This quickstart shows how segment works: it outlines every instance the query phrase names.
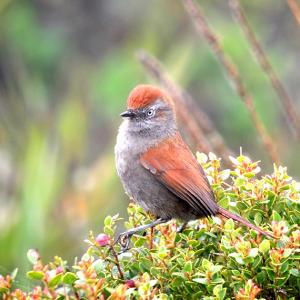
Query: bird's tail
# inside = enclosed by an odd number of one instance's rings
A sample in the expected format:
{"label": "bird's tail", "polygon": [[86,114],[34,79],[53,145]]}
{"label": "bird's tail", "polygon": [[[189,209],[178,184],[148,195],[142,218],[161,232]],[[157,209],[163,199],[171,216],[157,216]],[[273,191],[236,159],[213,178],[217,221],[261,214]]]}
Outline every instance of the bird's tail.
{"label": "bird's tail", "polygon": [[250,223],[241,217],[224,209],[220,207],[219,208],[218,213],[223,216],[227,218],[229,218],[233,219],[233,220],[238,222],[262,234],[263,235],[267,236],[268,237],[273,238],[275,237],[271,234]]}

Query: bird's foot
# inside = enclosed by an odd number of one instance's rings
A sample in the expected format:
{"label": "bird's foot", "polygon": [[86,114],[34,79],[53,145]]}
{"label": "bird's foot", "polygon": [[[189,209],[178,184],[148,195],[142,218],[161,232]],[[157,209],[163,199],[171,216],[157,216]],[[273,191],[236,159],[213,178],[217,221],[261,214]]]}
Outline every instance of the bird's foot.
{"label": "bird's foot", "polygon": [[130,240],[133,234],[142,231],[160,224],[168,222],[171,219],[167,218],[159,218],[157,219],[151,223],[139,226],[135,228],[133,228],[127,231],[120,234],[114,243],[114,245],[118,243],[121,245],[121,251],[120,253],[126,252],[129,248]]}
{"label": "bird's foot", "polygon": [[127,231],[126,232],[120,233],[116,240],[115,240],[114,244],[115,244],[119,243],[121,247],[121,251],[118,253],[120,254],[129,250],[129,246],[131,238],[134,233],[135,232]]}

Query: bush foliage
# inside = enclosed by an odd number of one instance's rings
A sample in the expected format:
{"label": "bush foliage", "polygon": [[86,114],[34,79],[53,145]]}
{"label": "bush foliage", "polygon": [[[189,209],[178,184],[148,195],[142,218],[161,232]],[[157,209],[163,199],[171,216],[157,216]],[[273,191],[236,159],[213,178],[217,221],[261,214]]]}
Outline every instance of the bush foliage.
{"label": "bush foliage", "polygon": [[[36,285],[28,292],[17,288],[15,283],[16,271],[10,275],[0,276],[0,293],[4,299],[213,299],[217,300],[230,299],[299,299],[300,291],[300,225],[300,184],[288,176],[286,168],[274,166],[274,172],[270,175],[259,176],[260,170],[259,164],[242,155],[236,158],[231,158],[233,169],[221,169],[219,160],[212,154],[206,155],[198,153],[197,158],[203,166],[214,190],[217,199],[220,205],[242,216],[273,234],[275,239],[269,239],[252,230],[235,224],[231,219],[227,220],[217,217],[190,222],[182,233],[175,231],[181,223],[175,220],[138,235],[133,236],[130,250],[120,254],[120,245],[114,245],[117,227],[121,219],[117,216],[106,216],[103,233],[95,237],[92,232],[86,241],[88,245],[87,250],[80,259],[75,259],[72,266],[58,256],[51,262],[45,265],[36,250],[28,250],[28,258],[34,267],[26,274]],[[126,229],[150,222],[152,217],[133,204],[128,207],[129,220],[125,223]]]}

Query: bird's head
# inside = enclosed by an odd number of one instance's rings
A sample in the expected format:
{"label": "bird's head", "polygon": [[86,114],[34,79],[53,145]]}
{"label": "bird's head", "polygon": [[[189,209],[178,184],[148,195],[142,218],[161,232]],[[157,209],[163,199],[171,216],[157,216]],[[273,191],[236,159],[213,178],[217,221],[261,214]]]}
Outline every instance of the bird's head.
{"label": "bird's head", "polygon": [[152,131],[165,131],[173,128],[176,126],[175,119],[175,109],[174,104],[171,98],[166,92],[159,88],[151,85],[138,85],[130,92],[127,103],[127,110],[120,115],[125,118],[128,125],[128,129],[133,132],[144,132],[149,134]]}

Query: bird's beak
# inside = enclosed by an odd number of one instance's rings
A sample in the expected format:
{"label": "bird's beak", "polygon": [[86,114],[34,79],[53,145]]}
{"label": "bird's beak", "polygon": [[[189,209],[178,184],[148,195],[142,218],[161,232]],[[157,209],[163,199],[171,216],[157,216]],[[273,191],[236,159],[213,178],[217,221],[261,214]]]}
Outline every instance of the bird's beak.
{"label": "bird's beak", "polygon": [[136,112],[135,112],[132,110],[128,110],[126,111],[121,113],[120,116],[123,117],[128,118],[132,118],[136,116]]}

